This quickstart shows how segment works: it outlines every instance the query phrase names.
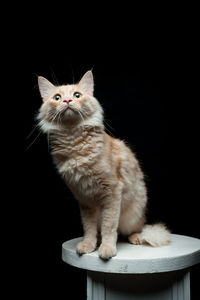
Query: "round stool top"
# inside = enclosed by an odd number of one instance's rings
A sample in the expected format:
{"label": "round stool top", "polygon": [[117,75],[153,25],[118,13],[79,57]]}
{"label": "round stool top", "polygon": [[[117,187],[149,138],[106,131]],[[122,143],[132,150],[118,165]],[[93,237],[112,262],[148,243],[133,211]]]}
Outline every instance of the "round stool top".
{"label": "round stool top", "polygon": [[198,239],[186,236],[172,234],[171,237],[172,241],[170,245],[161,247],[153,247],[146,245],[133,245],[126,242],[117,242],[117,255],[109,260],[105,261],[98,257],[98,250],[91,253],[80,256],[76,253],[76,246],[83,238],[76,238],[63,243],[62,248],[62,259],[67,263],[76,267],[88,270],[112,273],[124,273],[128,274],[133,273],[146,273],[167,272],[186,268],[191,266],[200,262],[200,239]]}

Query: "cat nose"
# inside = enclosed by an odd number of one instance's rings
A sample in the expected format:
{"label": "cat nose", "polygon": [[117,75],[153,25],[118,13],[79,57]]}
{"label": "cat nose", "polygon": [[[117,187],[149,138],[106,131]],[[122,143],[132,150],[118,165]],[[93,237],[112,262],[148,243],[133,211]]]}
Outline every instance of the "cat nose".
{"label": "cat nose", "polygon": [[62,101],[66,103],[68,104],[73,101],[72,100],[72,99],[66,99]]}

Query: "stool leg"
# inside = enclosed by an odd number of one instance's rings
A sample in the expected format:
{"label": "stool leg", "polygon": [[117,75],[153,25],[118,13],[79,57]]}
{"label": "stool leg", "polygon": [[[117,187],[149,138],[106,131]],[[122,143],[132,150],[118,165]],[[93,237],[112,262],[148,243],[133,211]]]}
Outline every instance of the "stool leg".
{"label": "stool leg", "polygon": [[190,300],[190,277],[189,270],[180,270],[175,272],[160,273],[146,274],[115,274],[87,271],[87,300],[145,300]]}
{"label": "stool leg", "polygon": [[88,271],[87,274],[87,300],[105,300],[105,279],[104,274],[105,273]]}
{"label": "stool leg", "polygon": [[190,273],[189,271],[184,274],[183,273],[183,277],[173,283],[172,292],[173,298],[171,299],[177,299],[177,300],[181,299],[186,300],[190,299]]}

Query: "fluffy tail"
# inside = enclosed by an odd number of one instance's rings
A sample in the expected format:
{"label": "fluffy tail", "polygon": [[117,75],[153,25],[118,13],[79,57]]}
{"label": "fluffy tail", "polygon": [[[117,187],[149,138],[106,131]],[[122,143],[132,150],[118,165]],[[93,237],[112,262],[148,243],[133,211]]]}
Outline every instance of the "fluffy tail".
{"label": "fluffy tail", "polygon": [[168,230],[164,224],[160,223],[152,225],[145,225],[142,230],[141,233],[136,233],[129,236],[128,238],[131,244],[149,244],[154,247],[157,247],[166,245],[170,243],[171,239],[169,230]]}

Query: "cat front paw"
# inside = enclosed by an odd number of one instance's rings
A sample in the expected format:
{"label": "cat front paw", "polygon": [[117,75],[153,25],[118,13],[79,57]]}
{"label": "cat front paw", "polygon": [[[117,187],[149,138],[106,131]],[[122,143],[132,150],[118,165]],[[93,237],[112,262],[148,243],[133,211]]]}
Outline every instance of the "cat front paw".
{"label": "cat front paw", "polygon": [[100,246],[98,251],[99,255],[99,257],[105,260],[107,260],[113,257],[114,256],[116,256],[117,252],[116,246],[114,245],[105,244],[101,244],[101,246]]}
{"label": "cat front paw", "polygon": [[79,255],[80,255],[93,252],[96,248],[96,243],[93,243],[89,241],[83,241],[81,242],[77,245],[77,246],[76,250]]}

